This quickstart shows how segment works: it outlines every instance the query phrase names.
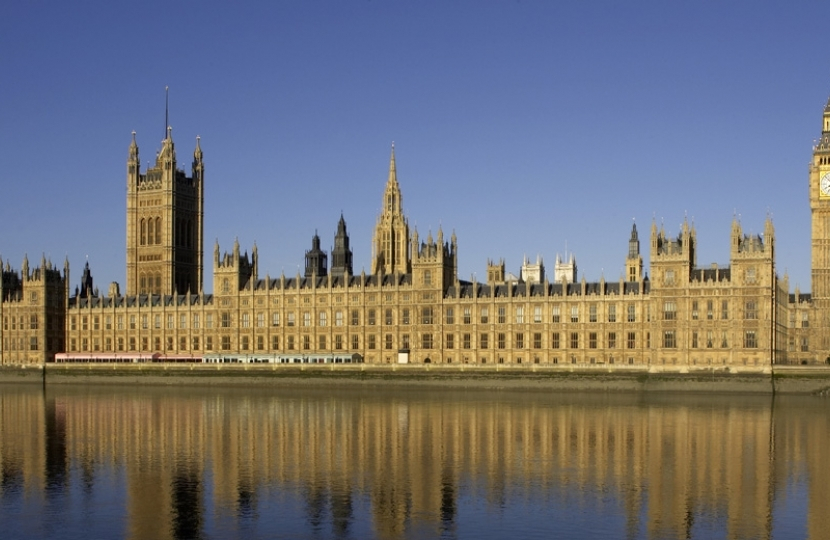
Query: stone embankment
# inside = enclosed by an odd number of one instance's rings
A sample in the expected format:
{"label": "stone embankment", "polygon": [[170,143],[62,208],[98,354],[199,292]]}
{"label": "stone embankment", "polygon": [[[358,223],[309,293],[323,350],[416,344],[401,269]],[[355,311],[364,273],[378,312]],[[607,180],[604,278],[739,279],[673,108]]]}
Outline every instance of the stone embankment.
{"label": "stone embankment", "polygon": [[695,371],[688,373],[650,371],[642,369],[576,368],[547,366],[391,365],[253,365],[227,364],[210,365],[196,364],[49,364],[44,367],[0,367],[0,383],[19,383],[100,385],[259,386],[386,386],[403,385],[410,386],[570,392],[651,392],[791,394],[830,395],[830,368],[798,366],[776,366],[773,374],[754,372],[730,372],[721,370]]}

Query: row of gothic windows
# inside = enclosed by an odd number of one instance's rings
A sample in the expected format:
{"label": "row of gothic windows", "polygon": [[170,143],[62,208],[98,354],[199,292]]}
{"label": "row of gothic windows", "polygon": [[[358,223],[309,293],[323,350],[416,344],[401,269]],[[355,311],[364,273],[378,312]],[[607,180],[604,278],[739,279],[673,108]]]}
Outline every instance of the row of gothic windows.
{"label": "row of gothic windows", "polygon": [[153,218],[141,219],[140,224],[140,245],[156,245],[161,244],[161,218],[159,217]]}
{"label": "row of gothic windows", "polygon": [[[140,245],[160,245],[162,242],[162,221],[159,216],[154,218],[142,218],[140,221]],[[185,247],[193,247],[194,243],[194,237],[193,222],[190,220],[178,220],[176,234],[177,245]]]}
{"label": "row of gothic windows", "polygon": [[139,291],[143,294],[160,294],[162,289],[162,280],[161,273],[156,273],[154,274],[142,274],[139,279]]}
{"label": "row of gothic windows", "polygon": [[[17,319],[14,315],[11,318],[11,326],[9,326],[9,317],[4,317],[4,330],[17,330]],[[35,313],[30,316],[29,329],[34,330],[38,330],[38,317]],[[26,322],[25,316],[20,316],[19,322],[20,329],[22,330],[26,329],[25,321]]]}

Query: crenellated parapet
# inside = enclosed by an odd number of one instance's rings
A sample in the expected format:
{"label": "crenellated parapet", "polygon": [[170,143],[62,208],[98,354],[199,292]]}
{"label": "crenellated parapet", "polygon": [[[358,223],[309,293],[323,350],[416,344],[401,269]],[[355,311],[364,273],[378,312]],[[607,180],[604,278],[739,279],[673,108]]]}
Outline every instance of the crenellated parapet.
{"label": "crenellated parapet", "polygon": [[214,293],[220,295],[238,292],[255,283],[258,277],[258,248],[254,245],[250,257],[247,252],[241,254],[238,240],[235,240],[231,253],[225,252],[221,257],[218,240],[215,244],[213,272],[214,276]]}
{"label": "crenellated parapet", "polygon": [[412,265],[413,283],[438,289],[443,292],[457,281],[457,240],[454,232],[449,242],[445,242],[442,229],[439,227],[437,238],[433,239],[431,231],[425,242],[419,242],[419,236],[417,231],[413,232],[411,239]]}

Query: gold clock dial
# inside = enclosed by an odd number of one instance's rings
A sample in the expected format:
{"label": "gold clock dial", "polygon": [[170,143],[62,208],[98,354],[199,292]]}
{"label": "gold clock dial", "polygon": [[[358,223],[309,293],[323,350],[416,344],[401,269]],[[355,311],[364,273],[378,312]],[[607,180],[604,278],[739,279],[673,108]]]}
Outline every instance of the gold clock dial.
{"label": "gold clock dial", "polygon": [[819,186],[820,190],[820,195],[823,197],[830,197],[830,171],[821,177]]}

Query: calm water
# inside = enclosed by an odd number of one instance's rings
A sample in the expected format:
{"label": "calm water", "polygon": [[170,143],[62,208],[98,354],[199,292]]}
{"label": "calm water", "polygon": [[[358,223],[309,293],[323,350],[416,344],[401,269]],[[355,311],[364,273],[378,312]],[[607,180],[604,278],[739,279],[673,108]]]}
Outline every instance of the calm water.
{"label": "calm water", "polygon": [[446,390],[371,391],[86,388],[0,386],[0,538],[476,538],[827,538],[830,534],[830,403],[826,398],[562,395]]}

